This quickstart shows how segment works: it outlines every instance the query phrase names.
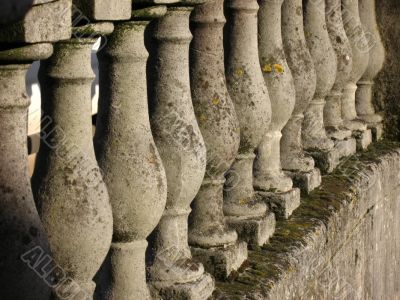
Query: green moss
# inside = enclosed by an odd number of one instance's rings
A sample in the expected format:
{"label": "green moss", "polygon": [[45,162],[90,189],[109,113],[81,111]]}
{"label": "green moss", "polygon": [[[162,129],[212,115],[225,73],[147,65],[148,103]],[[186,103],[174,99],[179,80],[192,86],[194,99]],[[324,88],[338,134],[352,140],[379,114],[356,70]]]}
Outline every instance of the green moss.
{"label": "green moss", "polygon": [[235,280],[215,283],[219,294],[225,295],[229,299],[243,299],[245,295],[249,295],[257,292],[265,295],[278,284],[281,279],[296,270],[292,257],[296,257],[296,251],[304,249],[310,239],[316,235],[324,225],[328,227],[334,216],[342,211],[349,203],[358,201],[357,189],[353,181],[362,178],[361,172],[369,168],[372,163],[379,163],[382,156],[391,153],[395,150],[400,148],[400,143],[384,140],[370,146],[368,150],[357,154],[343,161],[333,173],[324,177],[321,187],[309,195],[302,198],[300,207],[295,211],[289,220],[282,220],[277,222],[276,232],[269,243],[260,248],[249,251],[248,268],[237,275]]}

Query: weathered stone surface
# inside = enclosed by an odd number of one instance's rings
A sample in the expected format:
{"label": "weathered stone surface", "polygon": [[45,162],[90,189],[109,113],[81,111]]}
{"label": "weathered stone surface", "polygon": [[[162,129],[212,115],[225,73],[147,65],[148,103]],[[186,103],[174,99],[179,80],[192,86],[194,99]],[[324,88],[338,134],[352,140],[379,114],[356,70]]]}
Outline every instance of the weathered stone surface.
{"label": "weathered stone surface", "polygon": [[[174,7],[169,9],[165,16],[158,20],[151,31],[152,37],[150,45],[151,53],[148,65],[148,73],[151,81],[150,92],[151,117],[152,131],[166,171],[168,191],[166,207],[161,220],[151,238],[153,255],[150,273],[151,284],[167,299],[175,299],[173,294],[185,294],[188,298],[193,294],[188,294],[189,286],[193,286],[193,291],[197,290],[198,281],[209,282],[212,277],[205,273],[203,265],[197,261],[193,260],[188,243],[188,217],[191,210],[190,205],[198,192],[202,183],[206,168],[206,147],[196,119],[193,107],[190,86],[189,63],[189,44],[192,38],[189,28],[189,15],[193,9],[186,7]],[[201,290],[206,299],[212,293],[214,285],[212,281]]]}
{"label": "weathered stone surface", "polygon": [[248,256],[247,244],[244,242],[240,242],[238,243],[225,245],[220,247],[212,247],[207,249],[194,247],[191,248],[192,254],[194,258],[202,263],[206,269],[218,279],[224,280],[230,277],[234,277],[240,269],[246,260]]}
{"label": "weathered stone surface", "polygon": [[28,43],[49,42],[53,42],[70,38],[71,34],[71,0],[59,0],[53,2],[34,6],[25,16],[23,20],[0,28],[0,42],[13,43],[21,42]]}
{"label": "weathered stone surface", "polygon": [[[192,205],[192,212],[190,221],[189,244],[197,249],[195,257],[205,264],[206,270],[212,273],[220,268],[224,269],[226,276],[240,266],[246,258],[238,254],[237,233],[227,226],[223,211],[223,191],[226,173],[235,159],[239,148],[240,128],[234,106],[227,90],[224,65],[223,32],[223,27],[226,21],[223,12],[223,0],[215,0],[198,6],[194,10],[190,18],[193,37],[190,47],[190,63],[191,87],[194,109],[199,126],[204,139],[207,150],[207,164],[205,177]],[[214,268],[208,259],[214,256],[217,248],[218,255],[224,257],[223,251],[228,251],[228,259],[221,259],[218,265],[229,264],[223,267]],[[199,257],[204,254],[204,258]]]}
{"label": "weathered stone surface", "polygon": [[101,289],[105,291],[110,299],[151,299],[146,284],[145,254],[147,246],[146,239],[158,224],[165,207],[167,196],[167,182],[164,168],[153,138],[150,126],[148,106],[146,70],[148,54],[144,43],[146,30],[149,22],[145,21],[134,21],[117,23],[113,34],[103,41],[104,47],[98,52],[100,81],[99,107],[94,141],[96,148],[96,156],[105,178],[113,211],[114,227],[112,244],[106,264],[110,264],[111,268],[109,274],[110,280],[102,285]]}
{"label": "weathered stone surface", "polygon": [[[25,84],[26,73],[30,67],[30,63],[9,65],[3,63],[0,67],[0,83],[2,90],[0,97],[0,118],[1,122],[0,133],[0,150],[2,154],[0,158],[0,236],[1,240],[0,249],[0,281],[2,285],[0,292],[0,299],[25,299],[29,300],[44,299],[49,299],[50,293],[50,288],[34,269],[39,265],[40,260],[44,259],[46,255],[51,256],[45,231],[39,217],[33,198],[28,171],[27,158],[27,116],[30,100],[26,93]],[[38,53],[31,48],[32,56],[36,57]],[[46,58],[52,53],[49,51],[42,59]]]}
{"label": "weathered stone surface", "polygon": [[[240,128],[240,144],[238,153],[227,175],[224,190],[224,213],[229,219],[229,224],[239,232],[239,239],[262,245],[269,237],[273,228],[268,229],[270,213],[265,203],[256,197],[253,186],[253,165],[255,157],[254,152],[265,136],[271,121],[271,107],[267,89],[259,63],[257,33],[257,17],[258,5],[256,0],[247,1],[237,0],[228,0],[226,4],[226,13],[228,22],[226,28],[226,38],[229,42],[225,47],[226,59],[226,70],[227,86],[238,117]],[[248,231],[248,227],[255,229]]]}
{"label": "weathered stone surface", "polygon": [[94,21],[98,21],[127,20],[131,18],[132,8],[132,0],[73,0],[74,12],[86,17]]}
{"label": "weathered stone surface", "polygon": [[288,219],[292,214],[296,210],[300,204],[300,188],[294,188],[286,192],[269,192],[259,191],[258,194],[268,205],[271,211],[273,211],[278,219]]}
{"label": "weathered stone surface", "polygon": [[320,170],[318,168],[314,168],[312,171],[306,172],[294,172],[286,171],[287,174],[292,178],[293,182],[296,187],[300,188],[301,192],[301,193],[308,194],[321,185],[322,179]]}
{"label": "weathered stone surface", "polygon": [[353,133],[353,137],[356,139],[357,145],[357,151],[359,151],[366,150],[371,143],[373,142],[372,131],[371,129],[367,129],[369,130],[361,131],[357,131]]}
{"label": "weathered stone surface", "polygon": [[356,110],[359,117],[360,118],[369,124],[382,123],[382,116],[376,113],[373,104],[373,98],[372,89],[374,84],[374,80],[376,76],[382,68],[385,60],[385,50],[380,35],[376,19],[376,0],[360,0],[359,5],[361,22],[365,29],[365,33],[368,45],[367,49],[369,52],[369,63],[365,72],[357,84],[358,88],[356,92]]}
{"label": "weathered stone surface", "polygon": [[322,151],[326,151],[332,149],[334,145],[332,141],[327,137],[324,122],[324,115],[325,97],[329,94],[335,82],[337,66],[336,54],[332,46],[327,28],[325,13],[325,0],[306,0],[304,3],[304,17],[305,35],[310,52],[313,59],[317,77],[316,91],[312,100],[308,108],[305,113],[305,117],[303,122],[302,135],[305,150],[309,150],[313,149]]}
{"label": "weathered stone surface", "polygon": [[282,18],[281,12],[283,0],[273,1],[264,0],[259,2],[260,6],[258,14],[259,48],[259,57],[261,66],[271,101],[272,115],[271,125],[268,131],[257,150],[257,157],[254,163],[254,186],[256,190],[260,190],[267,191],[271,189],[284,192],[289,191],[293,185],[291,180],[282,170],[280,152],[281,152],[280,143],[282,135],[281,131],[287,123],[290,118],[294,108],[296,99],[294,82],[285,56],[282,38],[281,22]]}
{"label": "weathered stone surface", "polygon": [[[41,144],[32,180],[33,191],[40,215],[49,240],[52,257],[63,271],[53,276],[55,281],[63,281],[53,291],[54,299],[77,297],[77,293],[92,297],[96,286],[92,280],[105,258],[110,246],[113,229],[112,213],[106,186],[96,160],[92,140],[91,107],[91,85],[94,75],[91,65],[91,49],[97,39],[80,39],[60,42],[55,45],[54,54],[48,59],[41,62],[39,73],[39,80],[42,87],[42,107],[43,115]],[[73,289],[74,284],[79,288]]]}
{"label": "weathered stone surface", "polygon": [[342,16],[344,27],[352,49],[352,55],[353,65],[350,77],[344,89],[342,101],[342,115],[345,127],[353,131],[356,130],[366,130],[366,124],[360,120],[357,115],[355,101],[357,87],[357,83],[365,72],[369,63],[369,54],[368,43],[360,20],[359,7],[359,1],[351,0],[342,0]]}
{"label": "weathered stone surface", "polygon": [[383,124],[370,124],[369,127],[370,131],[371,129],[372,137],[373,141],[378,141],[382,139],[384,134],[384,131]]}
{"label": "weathered stone surface", "polygon": [[281,148],[281,156],[282,168],[286,170],[302,172],[308,172],[313,170],[314,164],[312,157],[306,156],[303,149],[302,136],[302,128],[304,117],[304,113],[312,100],[316,89],[316,74],[312,58],[308,49],[304,33],[303,18],[303,9],[302,0],[296,0],[294,1],[284,1],[282,8],[282,34],[283,42],[286,58],[294,80],[296,100],[293,112],[288,122],[282,131]]}
{"label": "weathered stone surface", "polygon": [[316,166],[321,172],[324,175],[332,172],[336,167],[339,163],[340,155],[338,149],[334,147],[333,149],[326,151],[309,151],[308,153],[314,158]]}
{"label": "weathered stone surface", "polygon": [[343,90],[349,79],[353,68],[352,51],[351,46],[345,31],[342,16],[341,6],[342,2],[341,0],[326,0],[326,18],[327,28],[332,46],[336,54],[337,62],[337,68],[336,79],[333,87],[326,98],[326,103],[324,109],[324,123],[329,137],[335,139],[340,139],[342,140],[351,136],[352,132],[343,126],[342,111],[342,106]]}
{"label": "weathered stone surface", "polygon": [[324,177],[321,189],[302,199],[302,204],[289,220],[282,220],[277,223],[276,233],[269,243],[259,250],[249,252],[248,268],[240,274],[236,281],[218,281],[214,299],[355,299],[398,299],[400,295],[399,279],[400,246],[398,242],[400,238],[400,200],[399,196],[400,188],[400,144],[385,141],[372,146],[369,151],[358,154],[341,164],[334,174]]}
{"label": "weathered stone surface", "polygon": [[336,140],[335,143],[335,147],[339,153],[339,159],[341,158],[355,154],[357,150],[357,143],[355,138],[347,138],[343,140]]}

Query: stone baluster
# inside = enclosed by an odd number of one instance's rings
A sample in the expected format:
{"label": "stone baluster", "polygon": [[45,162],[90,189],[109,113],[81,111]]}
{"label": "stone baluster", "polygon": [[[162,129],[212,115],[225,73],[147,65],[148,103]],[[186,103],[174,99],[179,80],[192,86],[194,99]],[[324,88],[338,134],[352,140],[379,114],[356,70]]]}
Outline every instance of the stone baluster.
{"label": "stone baluster", "polygon": [[[344,29],[341,10],[341,0],[326,0],[326,18],[327,28],[332,46],[335,52],[337,60],[337,68],[336,79],[333,87],[326,98],[326,103],[324,109],[324,122],[328,137],[332,139],[339,150],[340,157],[351,155],[356,152],[356,140],[352,136],[352,131],[343,126],[342,111],[342,104],[343,90],[346,84],[349,79],[352,68],[352,52],[350,44]],[[357,139],[362,146],[362,140]]]}
{"label": "stone baluster", "polygon": [[281,156],[282,166],[284,170],[288,171],[295,184],[302,188],[304,192],[309,193],[321,184],[321,175],[319,169],[315,168],[313,158],[305,153],[303,149],[302,136],[302,123],[304,119],[304,112],[308,107],[314,95],[316,88],[316,74],[313,61],[307,46],[304,33],[302,0],[287,0],[283,2],[282,11],[282,32],[283,42],[286,58],[294,80],[296,96],[295,106],[291,117],[282,131],[281,150]]}
{"label": "stone baluster", "polygon": [[382,116],[376,113],[373,104],[373,93],[374,79],[382,68],[385,60],[385,50],[380,35],[376,19],[376,0],[360,0],[359,6],[361,22],[364,26],[368,45],[369,54],[370,54],[368,67],[366,71],[358,82],[358,88],[356,92],[356,110],[359,118],[366,122],[372,131],[375,140],[379,140],[383,133],[382,124]]}
{"label": "stone baluster", "polygon": [[253,165],[255,157],[254,152],[261,142],[269,127],[271,118],[271,106],[267,88],[259,64],[258,52],[257,19],[258,5],[256,0],[243,1],[239,0],[230,0],[226,3],[227,9],[227,29],[226,70],[227,86],[236,110],[240,127],[240,141],[239,152],[228,174],[225,186],[224,201],[224,211],[229,223],[238,233],[240,239],[246,241],[249,245],[254,244],[262,246],[274,232],[275,226],[275,216],[270,212],[266,205],[255,192],[253,186]]}
{"label": "stone baluster", "polygon": [[223,188],[225,181],[224,174],[228,171],[238,152],[240,135],[239,125],[232,101],[227,90],[224,67],[223,28],[225,21],[223,10],[223,0],[214,0],[196,7],[191,17],[191,23],[193,38],[190,48],[190,57],[191,85],[194,109],[207,150],[207,160],[206,173],[200,189],[194,200],[190,223],[189,242],[192,247],[192,254],[203,263],[206,269],[217,277],[222,278],[228,277],[231,272],[238,269],[247,258],[247,243],[238,241],[238,236],[234,230],[227,227],[223,211]]}
{"label": "stone baluster", "polygon": [[189,28],[189,18],[192,8],[179,6],[169,8],[167,14],[155,24],[152,40],[149,74],[151,79],[150,85],[151,105],[151,121],[154,137],[166,170],[168,189],[168,194],[166,208],[152,239],[152,245],[154,253],[153,264],[150,271],[152,285],[164,299],[175,299],[176,295],[180,295],[185,299],[207,299],[212,293],[214,286],[213,280],[209,274],[205,273],[203,265],[193,260],[188,243],[188,217],[191,210],[190,206],[200,187],[205,172],[206,162],[206,150],[203,138],[195,118],[190,89],[189,64],[189,44],[192,38]]}
{"label": "stone baluster", "polygon": [[293,211],[300,205],[300,193],[299,189],[293,187],[292,179],[283,172],[281,167],[280,144],[282,135],[281,131],[287,123],[291,116],[295,105],[295,89],[293,79],[285,57],[281,32],[281,11],[283,0],[264,0],[260,2],[260,8],[258,14],[259,48],[259,58],[264,78],[268,89],[271,102],[272,114],[272,118],[270,127],[257,150],[257,156],[254,165],[254,187],[265,200],[269,203],[271,207],[277,208],[275,211],[278,217],[289,217]]}
{"label": "stone baluster", "polygon": [[353,68],[349,79],[344,89],[344,92],[342,100],[342,115],[345,127],[353,131],[365,131],[367,128],[366,124],[358,118],[355,105],[355,96],[357,88],[357,83],[365,72],[368,66],[369,58],[368,47],[366,38],[361,24],[359,12],[359,4],[358,0],[342,0],[342,16],[345,30],[351,46],[352,48]]}
{"label": "stone baluster", "polygon": [[[96,133],[94,138],[97,158],[110,194],[110,201],[113,208],[114,227],[113,236],[109,257],[111,266],[109,272],[111,276],[108,286],[104,287],[107,299],[151,299],[150,293],[146,283],[146,274],[145,255],[148,243],[146,239],[157,225],[165,208],[167,194],[165,170],[151,133],[148,106],[146,68],[148,53],[144,45],[145,34],[149,21],[133,20],[116,23],[114,32],[107,40],[103,40],[104,47],[98,52],[100,81],[99,111],[97,120]],[[153,15],[162,15],[166,11],[165,7],[159,7]]]}
{"label": "stone baluster", "polygon": [[303,2],[304,4],[304,20],[306,40],[313,60],[317,76],[317,85],[314,97],[305,113],[305,118],[303,124],[303,138],[304,146],[311,154],[323,172],[331,172],[338,163],[339,157],[339,153],[334,147],[334,142],[326,136],[323,113],[325,104],[325,98],[331,90],[335,82],[337,65],[336,55],[330,41],[325,18],[325,0],[307,0]]}
{"label": "stone baluster", "polygon": [[54,299],[65,299],[71,296],[75,299],[92,298],[95,286],[92,280],[105,258],[111,243],[112,229],[112,213],[107,190],[96,160],[92,139],[91,110],[91,85],[94,75],[91,65],[91,50],[96,40],[95,35],[111,33],[114,26],[110,23],[104,23],[90,28],[79,28],[74,32],[83,36],[85,32],[91,32],[92,37],[66,40],[55,44],[54,54],[47,60],[41,62],[39,73],[39,81],[42,88],[42,102],[43,118],[41,136],[41,144],[32,180],[33,189],[43,224],[47,233],[53,257],[63,272],[56,274],[56,280],[62,281],[53,294]]}
{"label": "stone baluster", "polygon": [[0,250],[0,281],[2,285],[0,292],[0,299],[14,299],[41,300],[49,299],[50,293],[49,285],[54,284],[47,278],[52,269],[41,270],[49,261],[44,259],[50,255],[47,239],[34,203],[28,171],[27,159],[27,145],[28,107],[30,102],[25,89],[25,77],[32,61],[49,57],[53,50],[51,44],[36,44],[15,48],[0,50],[0,85],[2,89],[0,97],[0,118],[1,122],[0,131],[0,221],[1,225],[0,230],[1,243]]}

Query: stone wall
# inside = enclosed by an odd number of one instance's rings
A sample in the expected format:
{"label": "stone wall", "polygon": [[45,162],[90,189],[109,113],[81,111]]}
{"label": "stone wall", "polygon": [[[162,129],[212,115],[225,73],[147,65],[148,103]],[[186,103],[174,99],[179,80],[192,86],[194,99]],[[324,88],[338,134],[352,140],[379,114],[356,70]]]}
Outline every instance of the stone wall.
{"label": "stone wall", "polygon": [[268,244],[249,253],[248,269],[229,282],[219,282],[215,299],[382,299],[391,300],[400,299],[400,275],[399,271],[400,253],[400,172],[400,144],[383,141],[373,146],[366,152],[358,154],[343,162],[333,174],[324,177],[322,187],[307,197],[303,197],[301,206],[288,221],[278,221],[276,234]]}

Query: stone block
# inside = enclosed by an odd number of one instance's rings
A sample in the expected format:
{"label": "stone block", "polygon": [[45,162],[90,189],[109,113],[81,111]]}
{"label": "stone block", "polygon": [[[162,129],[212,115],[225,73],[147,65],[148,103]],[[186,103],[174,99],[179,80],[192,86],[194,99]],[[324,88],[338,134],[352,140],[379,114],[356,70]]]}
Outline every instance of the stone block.
{"label": "stone block", "polygon": [[384,131],[382,122],[377,124],[369,124],[368,127],[371,130],[372,136],[373,143],[374,142],[381,140],[383,136]]}
{"label": "stone block", "polygon": [[239,240],[244,241],[251,247],[258,246],[263,246],[269,239],[273,234],[275,230],[276,224],[275,215],[271,212],[267,211],[266,216],[250,219],[242,217],[235,217],[231,216],[226,218],[228,224],[231,228],[235,229],[239,236]]}
{"label": "stone block", "polygon": [[314,189],[318,188],[321,184],[322,179],[320,170],[318,168],[314,168],[314,169],[308,172],[295,172],[285,171],[286,174],[290,177],[291,177],[293,182],[294,186],[300,188],[301,192],[302,193],[306,195],[313,191]]}
{"label": "stone block", "polygon": [[131,18],[132,8],[132,0],[73,0],[74,7],[73,10],[75,14],[75,18],[87,18],[94,21],[103,21],[124,20],[128,20]]}
{"label": "stone block", "polygon": [[300,188],[294,188],[286,192],[269,192],[257,191],[258,195],[262,197],[262,198],[273,212],[275,213],[277,219],[288,219],[292,214],[294,210],[300,206]]}
{"label": "stone block", "polygon": [[23,20],[0,28],[0,42],[9,43],[27,43],[50,42],[55,42],[61,40],[69,39],[71,36],[71,21],[72,17],[71,8],[71,0],[60,0],[52,2],[33,6],[31,10],[26,14]]}
{"label": "stone block", "polygon": [[350,156],[355,154],[357,150],[357,146],[356,139],[354,138],[348,138],[344,140],[339,140],[335,141],[335,147],[337,150],[339,154],[339,158]]}
{"label": "stone block", "polygon": [[370,129],[368,129],[364,131],[358,131],[353,133],[353,137],[356,139],[357,145],[357,150],[359,151],[366,150],[368,147],[372,142],[372,130]]}
{"label": "stone block", "polygon": [[322,175],[330,173],[336,168],[339,163],[340,156],[339,152],[337,148],[333,148],[333,149],[326,151],[317,151],[319,150],[308,151],[307,153],[313,157],[315,162],[316,167],[320,169]]}
{"label": "stone block", "polygon": [[215,278],[223,280],[227,279],[233,273],[239,270],[243,263],[247,260],[248,254],[247,246],[246,242],[237,242],[237,243],[222,247],[201,248],[195,247],[191,247],[192,256],[196,260],[202,263],[206,271],[214,276]]}
{"label": "stone block", "polygon": [[214,278],[205,272],[198,280],[194,282],[183,283],[166,286],[162,286],[150,285],[149,288],[153,299],[172,300],[199,300],[208,299],[213,293],[215,286]]}

